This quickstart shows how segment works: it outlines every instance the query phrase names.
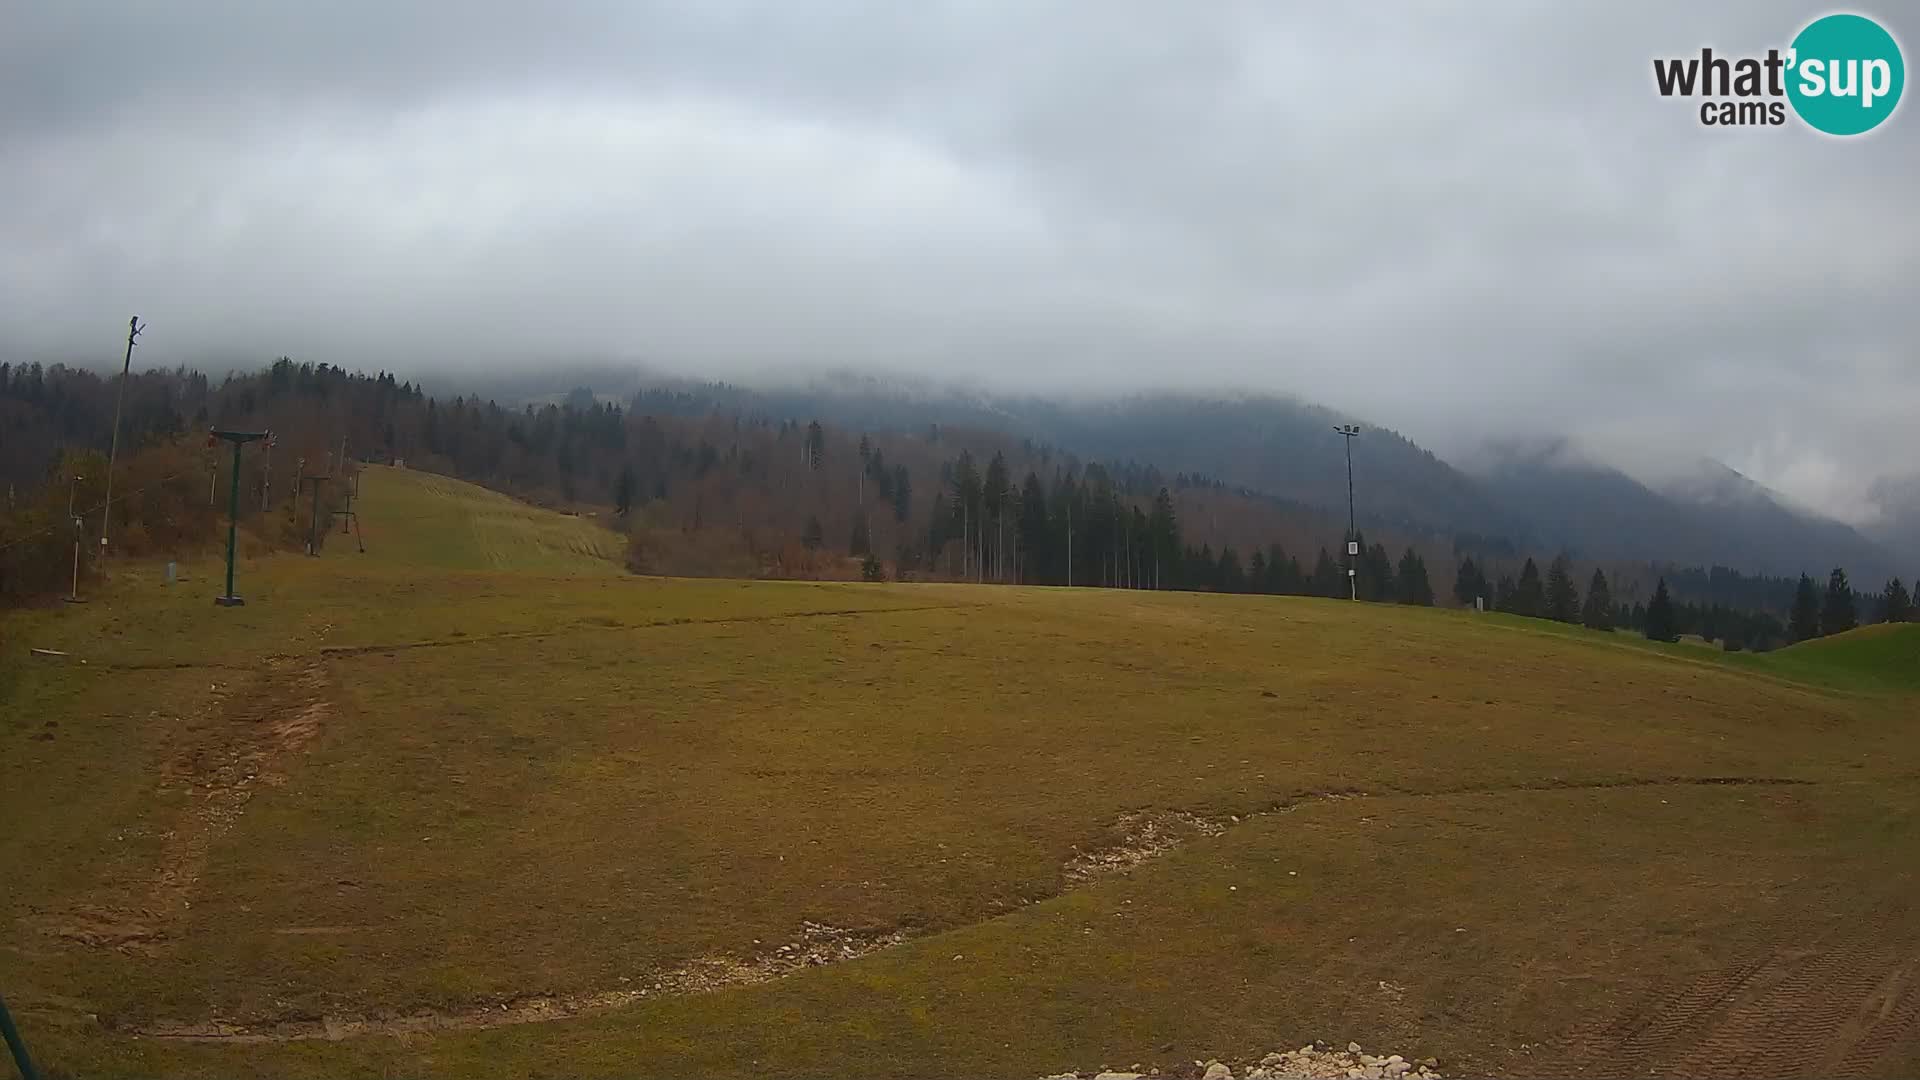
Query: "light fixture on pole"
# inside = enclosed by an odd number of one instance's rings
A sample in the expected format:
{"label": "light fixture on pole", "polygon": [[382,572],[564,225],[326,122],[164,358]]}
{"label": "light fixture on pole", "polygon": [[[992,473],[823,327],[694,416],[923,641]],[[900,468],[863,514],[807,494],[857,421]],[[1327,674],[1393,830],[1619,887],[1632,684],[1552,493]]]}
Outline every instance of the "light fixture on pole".
{"label": "light fixture on pole", "polygon": [[1349,492],[1349,524],[1346,537],[1347,559],[1347,573],[1350,589],[1350,600],[1357,600],[1357,576],[1355,563],[1359,553],[1355,527],[1353,479],[1351,449],[1352,439],[1360,435],[1360,430],[1356,425],[1344,424],[1335,426],[1334,430],[1343,436],[1346,446],[1348,488]]}

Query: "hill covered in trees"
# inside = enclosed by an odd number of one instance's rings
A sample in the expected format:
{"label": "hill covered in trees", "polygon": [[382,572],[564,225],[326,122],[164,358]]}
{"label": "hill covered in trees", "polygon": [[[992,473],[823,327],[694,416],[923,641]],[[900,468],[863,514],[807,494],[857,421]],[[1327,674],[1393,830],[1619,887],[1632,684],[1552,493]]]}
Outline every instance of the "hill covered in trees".
{"label": "hill covered in trees", "polygon": [[[1105,425],[1139,424],[1139,448],[1230,466],[1228,475],[1168,467],[1140,453],[1089,458],[1018,430],[1025,421],[988,401],[890,397],[878,382],[850,394],[747,390],[718,384],[655,386],[618,401],[581,386],[536,403],[431,395],[414,382],[281,359],[263,370],[215,380],[190,370],[139,372],[128,381],[122,435],[129,480],[115,494],[132,544],[181,544],[208,533],[224,508],[225,458],[202,445],[209,425],[275,430],[278,445],[249,450],[240,477],[247,513],[279,514],[276,535],[299,535],[295,476],[337,471],[343,455],[439,471],[546,505],[597,516],[630,535],[630,565],[646,572],[803,576],[889,576],[1347,596],[1344,507],[1328,507],[1327,473],[1344,496],[1345,459],[1330,413],[1306,406],[1141,399],[1099,414],[1039,403],[1049,428],[1098,446],[1123,446]],[[1415,603],[1484,601],[1522,614],[1547,614],[1522,587],[1529,565],[1564,553],[1570,578],[1606,577],[1615,622],[1631,626],[1663,576],[1682,612],[1746,611],[1784,621],[1795,598],[1794,579],[1676,568],[1671,560],[1596,558],[1573,544],[1538,546],[1499,531],[1513,521],[1451,467],[1393,434],[1370,428],[1354,445],[1355,471],[1380,489],[1380,474],[1408,468],[1423,501],[1364,511],[1353,592],[1366,599]],[[74,368],[0,365],[0,414],[9,430],[1,592],[55,576],[72,535],[62,512],[67,476],[92,474],[77,487],[82,518],[98,519],[102,462],[73,456],[110,443],[114,381]],[[1314,462],[1296,499],[1232,480],[1279,470],[1290,457]],[[1241,433],[1248,464],[1192,433],[1212,422]],[[1458,587],[1464,559],[1481,578],[1476,592]],[[1448,515],[1468,515],[1475,530],[1442,528]],[[871,408],[872,427],[834,421]],[[826,417],[782,411],[829,403]],[[147,488],[167,491],[169,502],[138,501]]]}

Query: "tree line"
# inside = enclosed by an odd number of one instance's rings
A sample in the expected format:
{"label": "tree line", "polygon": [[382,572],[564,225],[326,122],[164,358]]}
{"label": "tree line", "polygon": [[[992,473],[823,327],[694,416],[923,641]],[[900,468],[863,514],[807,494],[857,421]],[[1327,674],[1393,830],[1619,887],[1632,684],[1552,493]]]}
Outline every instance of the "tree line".
{"label": "tree line", "polygon": [[[1675,602],[1664,575],[1659,578],[1652,597],[1645,604],[1616,602],[1604,570],[1594,569],[1583,600],[1578,590],[1570,559],[1564,554],[1553,559],[1544,578],[1533,558],[1527,558],[1517,576],[1501,575],[1490,584],[1483,570],[1468,556],[1457,567],[1454,596],[1462,606],[1489,599],[1492,610],[1609,630],[1622,627],[1638,630],[1650,639],[1671,642],[1690,634],[1721,643],[1730,651],[1764,651],[1787,644],[1843,632],[1859,625],[1862,602],[1841,567],[1832,570],[1823,594],[1807,574],[1800,577],[1788,619],[1784,621],[1767,611],[1737,608],[1719,603]],[[1915,607],[1903,581],[1894,577],[1871,602],[1871,608],[1882,622],[1914,621]]]}

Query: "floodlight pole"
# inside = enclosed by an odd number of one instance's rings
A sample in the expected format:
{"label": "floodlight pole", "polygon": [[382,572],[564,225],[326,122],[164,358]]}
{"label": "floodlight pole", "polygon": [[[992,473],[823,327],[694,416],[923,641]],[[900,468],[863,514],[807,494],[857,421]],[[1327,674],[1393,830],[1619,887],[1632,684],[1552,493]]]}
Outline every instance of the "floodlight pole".
{"label": "floodlight pole", "polygon": [[243,606],[244,600],[234,593],[235,558],[237,542],[237,520],[239,500],[239,474],[242,447],[245,443],[269,437],[269,433],[217,430],[210,433],[210,439],[222,439],[232,443],[232,464],[230,486],[229,527],[226,558],[226,593],[215,598],[215,604],[225,607]]}
{"label": "floodlight pole", "polygon": [[1346,538],[1348,546],[1347,560],[1350,591],[1350,600],[1357,601],[1357,577],[1353,547],[1356,533],[1354,507],[1354,494],[1351,451],[1352,440],[1360,433],[1357,425],[1337,425],[1335,430],[1342,435],[1346,445],[1347,473],[1349,493],[1349,525]]}
{"label": "floodlight pole", "polygon": [[126,351],[118,387],[107,471],[100,544],[104,555],[108,540],[108,523],[111,511],[112,483],[126,384],[129,377],[131,354],[137,336],[143,329],[137,316],[130,317]]}

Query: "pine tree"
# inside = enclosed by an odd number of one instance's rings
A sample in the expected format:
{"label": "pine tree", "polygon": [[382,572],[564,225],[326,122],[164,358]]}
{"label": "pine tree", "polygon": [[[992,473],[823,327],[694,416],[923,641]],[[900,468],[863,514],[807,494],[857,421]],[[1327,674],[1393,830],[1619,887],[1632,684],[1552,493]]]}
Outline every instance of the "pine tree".
{"label": "pine tree", "polygon": [[1901,580],[1896,577],[1888,582],[1883,593],[1883,616],[1885,622],[1894,623],[1911,621],[1913,617],[1913,607],[1911,599]]}
{"label": "pine tree", "polygon": [[806,458],[810,469],[817,470],[824,464],[824,431],[816,419],[809,424],[804,447]]}
{"label": "pine tree", "polygon": [[1155,587],[1159,587],[1162,578],[1172,584],[1181,551],[1180,536],[1176,513],[1168,488],[1161,487],[1155,496],[1147,519],[1147,541],[1154,563],[1152,569]]}
{"label": "pine tree", "polygon": [[1797,642],[1811,639],[1820,636],[1820,617],[1819,598],[1812,579],[1803,573],[1798,583],[1789,621],[1789,634],[1792,641]]}
{"label": "pine tree", "polygon": [[1237,555],[1231,546],[1222,549],[1217,566],[1217,588],[1223,592],[1244,592],[1246,587],[1245,577]]}
{"label": "pine tree", "polygon": [[1501,575],[1493,587],[1492,610],[1511,613],[1513,609],[1513,599],[1516,588],[1514,580],[1511,575]]}
{"label": "pine tree", "polygon": [[1370,546],[1364,546],[1360,569],[1359,593],[1362,599],[1377,602],[1391,602],[1396,599],[1397,593],[1394,564],[1383,544],[1377,542]]}
{"label": "pine tree", "polygon": [[893,470],[890,495],[896,521],[904,523],[909,517],[911,506],[911,481],[906,465],[896,465]]}
{"label": "pine tree", "polygon": [[1546,618],[1565,623],[1575,622],[1580,613],[1579,600],[1573,578],[1570,560],[1564,553],[1555,558],[1550,567],[1545,588]]}
{"label": "pine tree", "polygon": [[636,479],[631,464],[624,464],[619,472],[616,486],[615,507],[617,515],[624,517],[629,513],[636,486]]}
{"label": "pine tree", "polygon": [[1825,600],[1821,615],[1821,636],[1836,634],[1854,629],[1857,624],[1857,616],[1854,597],[1844,570],[1837,567],[1831,572]]}
{"label": "pine tree", "polygon": [[1654,594],[1646,608],[1644,617],[1645,635],[1651,641],[1673,642],[1678,640],[1674,611],[1664,578],[1660,578]]}
{"label": "pine tree", "polygon": [[824,533],[818,517],[810,515],[802,533],[801,542],[804,547],[809,550],[817,550],[822,546],[824,539]]}
{"label": "pine tree", "polygon": [[1525,562],[1510,602],[1510,610],[1515,614],[1531,617],[1540,617],[1544,614],[1546,604],[1545,593],[1540,574],[1534,560],[1529,557]]}
{"label": "pine tree", "polygon": [[1326,548],[1322,547],[1319,551],[1312,574],[1310,584],[1310,595],[1325,597],[1345,597],[1346,591],[1341,581],[1342,572],[1336,564]]}
{"label": "pine tree", "polygon": [[884,567],[876,557],[869,551],[862,560],[862,577],[864,581],[873,582],[882,582],[886,580]]}
{"label": "pine tree", "polygon": [[849,554],[859,556],[872,556],[869,531],[864,517],[856,517],[853,526],[849,544]]}
{"label": "pine tree", "polygon": [[1429,607],[1434,599],[1434,589],[1427,579],[1427,562],[1410,548],[1400,555],[1400,568],[1394,577],[1396,593],[1393,600]]}
{"label": "pine tree", "polygon": [[1466,557],[1461,563],[1458,569],[1453,590],[1454,599],[1463,607],[1471,607],[1476,598],[1490,599],[1487,581],[1483,573],[1471,557]]}
{"label": "pine tree", "polygon": [[1595,568],[1582,613],[1582,621],[1585,626],[1593,630],[1610,631],[1614,628],[1614,613],[1609,584],[1602,570]]}

